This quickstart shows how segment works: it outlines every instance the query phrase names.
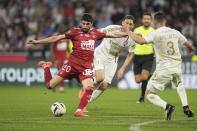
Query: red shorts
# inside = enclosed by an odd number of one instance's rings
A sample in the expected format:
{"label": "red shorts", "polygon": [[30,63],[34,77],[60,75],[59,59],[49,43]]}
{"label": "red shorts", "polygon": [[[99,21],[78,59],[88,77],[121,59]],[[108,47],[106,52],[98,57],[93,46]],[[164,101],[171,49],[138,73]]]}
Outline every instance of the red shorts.
{"label": "red shorts", "polygon": [[66,62],[58,72],[57,75],[65,79],[69,79],[69,80],[74,78],[78,80],[79,83],[80,81],[80,83],[85,79],[89,78],[93,79],[92,66],[92,64],[86,65],[87,66],[83,66],[79,63],[77,63],[70,61],[69,60],[67,64]]}
{"label": "red shorts", "polygon": [[63,65],[65,62],[66,64],[68,60],[66,59],[56,59],[55,62],[56,65],[59,70]]}

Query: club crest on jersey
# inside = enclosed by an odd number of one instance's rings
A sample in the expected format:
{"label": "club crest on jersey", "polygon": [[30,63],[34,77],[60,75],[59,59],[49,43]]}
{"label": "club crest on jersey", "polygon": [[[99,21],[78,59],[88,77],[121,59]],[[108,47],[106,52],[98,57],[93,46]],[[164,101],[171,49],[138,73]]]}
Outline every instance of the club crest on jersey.
{"label": "club crest on jersey", "polygon": [[95,41],[93,40],[88,40],[86,41],[81,41],[81,49],[85,50],[89,50],[94,51],[94,47]]}
{"label": "club crest on jersey", "polygon": [[91,36],[94,38],[96,38],[96,36],[94,35]]}
{"label": "club crest on jersey", "polygon": [[90,32],[90,34],[91,34],[93,38],[97,38],[96,37],[94,32]]}
{"label": "club crest on jersey", "polygon": [[89,34],[85,34],[86,37],[90,37],[90,35]]}

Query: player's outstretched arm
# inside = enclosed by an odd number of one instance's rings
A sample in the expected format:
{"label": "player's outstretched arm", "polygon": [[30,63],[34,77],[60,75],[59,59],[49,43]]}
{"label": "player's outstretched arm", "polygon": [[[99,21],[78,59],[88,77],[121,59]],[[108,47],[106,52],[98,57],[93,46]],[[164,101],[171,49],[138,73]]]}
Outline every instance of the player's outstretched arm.
{"label": "player's outstretched arm", "polygon": [[148,42],[142,37],[138,34],[133,32],[127,31],[128,36],[137,43],[142,44],[144,44]]}
{"label": "player's outstretched arm", "polygon": [[191,54],[195,49],[195,48],[192,44],[191,42],[187,41],[183,44],[188,48],[188,49]]}
{"label": "player's outstretched arm", "polygon": [[52,36],[44,39],[38,40],[30,40],[29,39],[28,44],[43,44],[52,43],[65,38],[65,37],[64,33],[63,35]]}
{"label": "player's outstretched arm", "polygon": [[116,32],[114,33],[106,33],[106,36],[104,37],[109,38],[118,38],[128,36],[127,33],[123,32]]}
{"label": "player's outstretched arm", "polygon": [[131,61],[133,57],[134,53],[132,52],[133,53],[129,53],[126,58],[123,65],[122,66],[119,70],[118,69],[117,76],[118,80],[120,80],[123,76],[125,70]]}

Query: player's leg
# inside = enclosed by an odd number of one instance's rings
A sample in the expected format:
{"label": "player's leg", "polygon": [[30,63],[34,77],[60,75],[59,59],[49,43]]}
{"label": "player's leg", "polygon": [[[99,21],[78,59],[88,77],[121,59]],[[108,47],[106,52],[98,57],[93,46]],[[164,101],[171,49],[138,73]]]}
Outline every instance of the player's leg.
{"label": "player's leg", "polygon": [[104,79],[104,69],[103,68],[95,70],[95,77],[96,83],[99,83],[103,81]]}
{"label": "player's leg", "polygon": [[[80,101],[85,92],[85,90],[83,88],[79,91],[78,96],[78,97]],[[89,112],[88,111],[86,107],[84,107],[82,111],[85,113]]]}
{"label": "player's leg", "polygon": [[[104,67],[100,66],[97,68],[102,68],[94,71],[96,72],[93,73],[95,73],[94,82],[95,83],[99,83],[104,80],[104,69],[102,69]],[[91,102],[101,95],[103,92],[102,90],[98,88],[99,89],[94,90],[89,101],[90,102]],[[83,89],[80,90],[78,95],[79,99],[81,99],[83,95],[85,90]],[[83,110],[83,112],[88,112],[86,108],[86,106]]]}
{"label": "player's leg", "polygon": [[152,67],[153,63],[153,55],[146,55],[144,56],[143,56],[141,61],[142,63],[142,69],[140,78],[142,83],[141,86],[141,96],[139,100],[138,99],[137,103],[141,103],[144,102],[144,97],[148,81]]}
{"label": "player's leg", "polygon": [[[94,59],[94,75],[95,73],[94,83],[99,83],[99,84],[103,81],[105,76],[104,72],[105,60],[106,62],[105,57],[101,57],[100,54],[95,54]],[[94,91],[89,101],[90,102],[91,102],[101,95],[103,92],[104,91],[99,88],[98,88],[95,90]]]}
{"label": "player's leg", "polygon": [[64,81],[60,81],[62,82],[58,85],[60,85],[59,90],[59,92],[64,92]]}
{"label": "player's leg", "polygon": [[[64,63],[65,59],[65,57],[63,55],[62,58],[57,60],[57,66],[58,70],[60,70]],[[64,80],[62,80],[59,85],[59,92],[64,92]]]}
{"label": "player's leg", "polygon": [[[99,80],[103,80],[100,83],[99,88],[94,91],[92,96],[89,102],[91,102],[95,100],[107,89],[109,84],[111,84],[111,82],[115,74],[117,67],[117,61],[115,64],[112,60],[112,62],[105,62],[104,65],[104,70],[96,70],[97,74],[96,72],[96,78],[100,77],[101,79]],[[97,72],[98,71],[100,72]]]}
{"label": "player's leg", "polygon": [[82,82],[81,82],[83,87],[84,93],[80,100],[80,102],[76,111],[74,115],[76,117],[88,117],[88,115],[85,115],[83,111],[81,110],[85,109],[83,108],[87,106],[89,99],[90,99],[94,89],[93,83],[94,85],[94,83],[92,78],[89,78],[82,80]]}
{"label": "player's leg", "polygon": [[147,85],[148,81],[149,73],[149,71],[145,69],[143,69],[140,76],[140,79],[142,83],[141,86],[141,95],[138,101],[136,102],[139,103],[143,103],[144,102],[144,98]]}
{"label": "player's leg", "polygon": [[167,82],[168,83],[170,82],[172,78],[170,76],[166,75],[167,76],[159,75],[155,72],[148,83],[147,88],[145,94],[147,100],[155,105],[163,108],[164,109],[166,114],[165,118],[166,120],[170,120],[171,119],[171,115],[172,113],[175,109],[175,107],[173,105],[169,104],[167,104],[167,102],[160,98],[156,93],[158,91],[163,91]]}
{"label": "player's leg", "polygon": [[135,74],[135,79],[136,83],[141,83],[141,74]]}
{"label": "player's leg", "polygon": [[50,71],[50,66],[51,68],[52,64],[51,62],[40,61],[38,64],[38,66],[42,67],[44,70],[44,72],[45,84],[48,89],[51,89],[58,85],[63,79],[62,77],[56,75],[53,79]]}
{"label": "player's leg", "polygon": [[[133,71],[134,69],[134,73],[135,77],[134,75],[136,83],[141,83],[141,79],[142,65],[139,60],[141,59],[137,58],[140,56],[135,56],[134,59],[134,66]],[[145,99],[141,98],[141,95],[139,99],[136,103],[140,103],[145,101],[143,100]],[[142,88],[141,89],[142,91]]]}
{"label": "player's leg", "polygon": [[177,91],[177,92],[181,100],[183,108],[184,114],[188,116],[189,117],[193,117],[194,115],[194,114],[190,109],[188,105],[188,103],[186,91],[183,84],[181,80],[181,72],[180,74],[176,74],[173,78],[173,82],[174,84],[177,88],[176,87]]}
{"label": "player's leg", "polygon": [[[104,69],[97,69],[99,70],[95,70],[94,74],[95,72],[94,83],[99,83],[103,81],[104,79]],[[100,90],[99,88],[95,90],[94,91],[91,97],[90,102],[97,98],[102,92],[102,90]],[[78,96],[80,100],[83,94],[84,94],[84,90],[83,89],[81,90],[80,91],[78,95]]]}
{"label": "player's leg", "polygon": [[[90,102],[91,102],[97,99],[103,92],[103,89],[105,88],[102,88],[103,86],[104,85],[100,85],[103,83],[104,77],[104,69],[97,69],[99,70],[95,70],[95,76],[97,83],[100,83],[99,89],[98,87],[98,89],[94,90],[92,95],[89,101]],[[101,86],[102,86],[101,88],[100,86]]]}
{"label": "player's leg", "polygon": [[135,79],[136,83],[140,83],[141,81],[141,74],[142,68],[141,57],[139,55],[135,55],[134,57],[133,64],[134,62],[133,72],[134,70]]}
{"label": "player's leg", "polygon": [[64,78],[60,76],[56,75],[50,80],[49,85],[49,87],[53,89],[54,88],[58,85],[63,81],[64,81]]}

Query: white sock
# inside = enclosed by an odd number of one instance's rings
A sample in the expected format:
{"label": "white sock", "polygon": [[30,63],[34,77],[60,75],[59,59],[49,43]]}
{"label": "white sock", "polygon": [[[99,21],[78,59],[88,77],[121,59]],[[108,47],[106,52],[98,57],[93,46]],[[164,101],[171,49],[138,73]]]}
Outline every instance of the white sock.
{"label": "white sock", "polygon": [[180,83],[177,88],[177,92],[181,100],[182,104],[182,106],[184,106],[188,105],[187,97],[185,89],[183,83]]}
{"label": "white sock", "polygon": [[90,99],[89,102],[90,103],[98,98],[104,91],[99,89],[95,89],[97,90],[94,90]]}
{"label": "white sock", "polygon": [[155,105],[162,107],[164,109],[166,109],[166,105],[168,104],[157,95],[155,94],[148,94],[146,98],[152,103]]}
{"label": "white sock", "polygon": [[79,112],[83,110],[78,108],[76,111],[77,112]]}

